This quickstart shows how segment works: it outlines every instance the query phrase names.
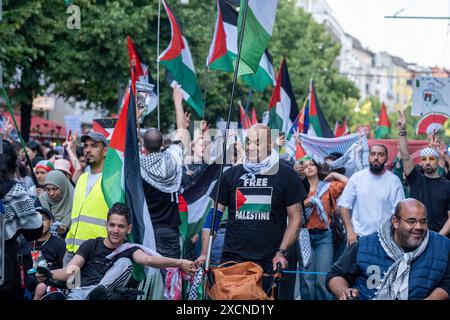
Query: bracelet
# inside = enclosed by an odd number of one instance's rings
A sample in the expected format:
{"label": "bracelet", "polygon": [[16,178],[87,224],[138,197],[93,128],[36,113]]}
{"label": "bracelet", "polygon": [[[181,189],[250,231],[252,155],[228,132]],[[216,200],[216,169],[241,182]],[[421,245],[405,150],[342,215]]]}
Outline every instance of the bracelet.
{"label": "bracelet", "polygon": [[285,257],[287,253],[287,251],[286,250],[280,248],[276,251],[282,253]]}
{"label": "bracelet", "polygon": [[403,131],[399,131],[399,136],[406,136],[407,134],[406,130],[401,130]]}

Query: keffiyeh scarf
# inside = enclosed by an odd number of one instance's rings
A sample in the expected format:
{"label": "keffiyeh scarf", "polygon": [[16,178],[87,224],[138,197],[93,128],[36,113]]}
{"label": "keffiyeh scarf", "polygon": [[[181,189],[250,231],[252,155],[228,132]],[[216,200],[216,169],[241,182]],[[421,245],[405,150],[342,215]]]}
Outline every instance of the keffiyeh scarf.
{"label": "keffiyeh scarf", "polygon": [[42,220],[39,214],[38,215],[34,206],[34,201],[24,188],[21,183],[15,183],[2,199],[4,210],[4,216],[6,228],[5,236],[5,240],[8,240],[14,237],[18,230],[23,229],[38,229],[42,224]]}
{"label": "keffiyeh scarf", "polygon": [[[310,197],[310,201],[314,206],[317,210],[319,216],[325,223],[328,227],[329,229],[329,224],[327,214],[325,211],[321,198],[329,189],[330,187],[330,182],[320,181],[318,182],[316,194],[314,196]],[[313,207],[309,207],[305,209],[306,213],[306,219],[308,220],[310,217],[314,208]]]}
{"label": "keffiyeh scarf", "polygon": [[378,233],[379,240],[385,252],[394,262],[387,271],[376,294],[375,300],[408,300],[409,288],[409,276],[411,263],[422,254],[428,245],[429,238],[429,234],[428,230],[420,246],[413,251],[409,252],[404,252],[401,247],[398,246],[393,239],[390,218],[379,228]]}
{"label": "keffiyeh scarf", "polygon": [[173,144],[164,152],[151,153],[147,155],[140,155],[141,176],[144,180],[155,188],[166,193],[177,193],[180,187],[182,176],[182,159],[183,149],[178,144]]}
{"label": "keffiyeh scarf", "polygon": [[255,176],[259,174],[265,174],[269,172],[279,161],[279,156],[278,152],[272,148],[270,156],[266,158],[262,161],[258,163],[253,163],[248,160],[247,155],[244,159],[243,164],[243,168],[247,173],[241,176],[239,180],[244,180],[248,178],[255,179]]}

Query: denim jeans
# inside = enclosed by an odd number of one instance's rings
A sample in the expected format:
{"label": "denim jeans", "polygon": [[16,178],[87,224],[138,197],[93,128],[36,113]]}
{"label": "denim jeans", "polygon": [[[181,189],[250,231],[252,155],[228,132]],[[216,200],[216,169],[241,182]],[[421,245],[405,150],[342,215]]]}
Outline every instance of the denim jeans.
{"label": "denim jeans", "polygon": [[[314,230],[310,232],[312,252],[312,261],[309,267],[301,270],[307,272],[319,272],[328,273],[331,268],[333,260],[333,246],[332,231],[328,230],[318,231]],[[327,290],[326,285],[326,274],[300,274],[300,291],[302,300],[333,300],[333,296],[330,291]]]}
{"label": "denim jeans", "polygon": [[216,236],[212,244],[211,255],[211,264],[216,265],[220,264],[225,235],[226,229],[224,228],[220,228],[217,232]]}

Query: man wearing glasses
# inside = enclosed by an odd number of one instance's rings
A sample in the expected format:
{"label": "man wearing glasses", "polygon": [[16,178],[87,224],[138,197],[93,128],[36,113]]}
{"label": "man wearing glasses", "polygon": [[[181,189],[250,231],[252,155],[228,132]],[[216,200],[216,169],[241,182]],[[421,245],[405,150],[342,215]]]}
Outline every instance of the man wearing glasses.
{"label": "man wearing glasses", "polygon": [[440,177],[437,170],[438,166],[439,152],[433,148],[428,147],[421,150],[420,155],[420,164],[424,170],[424,174],[419,173],[415,168],[409,153],[405,126],[406,122],[404,113],[400,112],[399,120],[397,124],[399,128],[399,149],[404,168],[407,182],[410,187],[411,197],[421,201],[426,207],[428,214],[428,226],[430,230],[437,232],[445,236],[449,237],[450,233],[450,181]]}
{"label": "man wearing glasses", "polygon": [[420,299],[435,300],[448,300],[450,292],[450,267],[449,263],[450,245],[450,240],[435,232],[428,230],[427,210],[423,204],[415,199],[409,198],[399,202],[396,207],[394,215],[379,228],[377,232],[361,237],[358,242],[348,247],[327,275],[327,287],[333,292],[337,299],[344,300],[358,299],[363,300],[416,300]]}

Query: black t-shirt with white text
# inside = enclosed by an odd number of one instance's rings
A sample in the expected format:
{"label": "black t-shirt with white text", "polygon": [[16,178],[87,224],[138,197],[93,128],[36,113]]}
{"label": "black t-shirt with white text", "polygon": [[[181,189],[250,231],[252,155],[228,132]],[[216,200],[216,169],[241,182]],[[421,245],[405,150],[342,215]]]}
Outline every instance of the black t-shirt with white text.
{"label": "black t-shirt with white text", "polygon": [[111,259],[105,258],[116,249],[109,248],[104,245],[104,238],[99,237],[95,239],[86,240],[78,249],[76,253],[85,259],[85,263],[81,270],[81,287],[98,284],[106,273],[119,258],[128,258],[132,261],[134,252],[140,248],[136,247],[133,247],[115,256]]}
{"label": "black t-shirt with white text", "polygon": [[440,231],[448,219],[448,212],[450,209],[450,181],[447,180],[441,177],[437,178],[429,178],[419,172],[414,168],[407,177],[407,181],[410,187],[411,197],[420,201],[424,204],[427,210],[428,224],[429,229],[436,232]]}
{"label": "black t-shirt with white text", "polygon": [[[307,196],[302,184],[295,171],[288,166],[280,163],[278,171],[275,175],[256,175],[254,180],[249,177],[244,180],[239,179],[246,173],[242,165],[232,167],[224,173],[219,195],[218,202],[228,208],[228,220],[222,254],[222,261],[252,261],[262,263],[266,263],[272,259],[280,245],[287,225],[287,207],[304,200]],[[211,199],[215,199],[217,184],[210,194]]]}

